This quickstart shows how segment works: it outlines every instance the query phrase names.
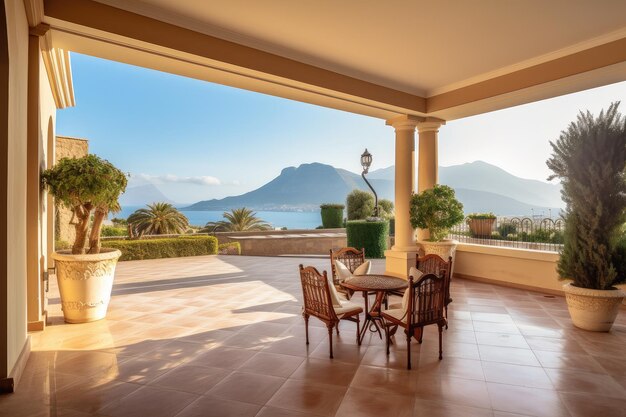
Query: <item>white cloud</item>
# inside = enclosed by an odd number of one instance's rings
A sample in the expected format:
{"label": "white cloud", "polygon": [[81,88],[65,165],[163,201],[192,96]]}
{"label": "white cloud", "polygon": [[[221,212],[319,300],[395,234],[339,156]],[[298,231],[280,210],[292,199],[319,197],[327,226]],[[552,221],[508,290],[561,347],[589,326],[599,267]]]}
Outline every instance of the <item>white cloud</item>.
{"label": "white cloud", "polygon": [[179,176],[171,174],[159,175],[142,174],[132,174],[130,179],[140,182],[147,182],[155,184],[178,183],[183,183],[200,185],[211,186],[217,186],[222,184],[218,178],[210,176]]}

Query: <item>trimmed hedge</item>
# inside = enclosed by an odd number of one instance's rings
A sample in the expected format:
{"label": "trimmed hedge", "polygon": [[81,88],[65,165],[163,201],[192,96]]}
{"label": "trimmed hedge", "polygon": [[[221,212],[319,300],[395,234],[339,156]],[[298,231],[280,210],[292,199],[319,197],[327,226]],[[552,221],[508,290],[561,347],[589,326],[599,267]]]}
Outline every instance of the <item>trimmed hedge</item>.
{"label": "trimmed hedge", "polygon": [[320,206],[321,212],[322,224],[323,228],[343,228],[343,214],[345,206],[341,204],[323,204]]}
{"label": "trimmed hedge", "polygon": [[367,258],[384,258],[384,252],[387,248],[387,241],[389,234],[389,224],[387,220],[372,222],[361,220],[348,221],[346,225],[347,241],[348,246],[358,248],[364,248]]}
{"label": "trimmed hedge", "polygon": [[213,255],[217,254],[218,248],[218,243],[217,238],[210,236],[183,236],[174,238],[127,240],[108,240],[103,243],[103,247],[119,249],[122,253],[120,261],[179,257],[192,256]]}
{"label": "trimmed hedge", "polygon": [[229,242],[225,243],[219,244],[218,249],[218,254],[223,255],[241,255],[241,246],[239,242]]}

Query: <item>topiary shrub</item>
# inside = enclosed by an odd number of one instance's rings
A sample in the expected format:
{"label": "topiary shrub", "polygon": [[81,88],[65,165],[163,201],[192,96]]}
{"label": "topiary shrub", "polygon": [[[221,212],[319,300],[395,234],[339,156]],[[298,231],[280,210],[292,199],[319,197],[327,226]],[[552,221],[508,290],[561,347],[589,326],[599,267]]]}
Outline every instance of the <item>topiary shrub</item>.
{"label": "topiary shrub", "polygon": [[107,247],[118,249],[123,253],[119,261],[167,258],[191,256],[214,255],[218,253],[218,243],[217,238],[210,236],[180,236],[182,237],[138,240],[111,240],[107,241]]}
{"label": "topiary shrub", "polygon": [[357,189],[356,189],[348,194],[346,202],[347,208],[347,220],[362,220],[372,216],[374,205],[374,197],[371,193]]}
{"label": "topiary shrub", "polygon": [[343,215],[345,206],[342,204],[320,204],[322,223],[323,228],[342,228],[343,224]]}
{"label": "topiary shrub", "polygon": [[378,201],[379,211],[379,217],[386,219],[389,219],[394,217],[394,203],[390,200],[386,199],[382,199]]}
{"label": "topiary shrub", "polygon": [[389,224],[387,220],[373,222],[362,220],[356,220],[352,221],[348,221],[346,226],[347,240],[348,247],[365,248],[365,253],[368,258],[384,258],[384,252],[387,248],[387,242],[389,234]]}
{"label": "topiary shrub", "polygon": [[219,244],[218,249],[218,254],[221,255],[241,255],[241,246],[239,242],[229,242],[225,243]]}

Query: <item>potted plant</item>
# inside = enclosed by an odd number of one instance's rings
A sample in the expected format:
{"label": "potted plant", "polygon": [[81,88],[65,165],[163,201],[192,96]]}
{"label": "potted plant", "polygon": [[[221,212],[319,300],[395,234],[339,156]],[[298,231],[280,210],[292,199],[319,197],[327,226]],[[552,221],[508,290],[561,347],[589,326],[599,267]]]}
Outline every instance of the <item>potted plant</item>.
{"label": "potted plant", "polygon": [[470,229],[471,237],[487,238],[491,237],[492,231],[496,222],[496,218],[495,214],[491,213],[472,213],[467,216],[466,221]]}
{"label": "potted plant", "polygon": [[56,261],[57,277],[65,321],[71,323],[80,323],[98,320],[105,317],[111,293],[116,262],[121,255],[120,250],[101,248],[100,236],[103,222],[109,212],[119,210],[118,198],[125,190],[127,183],[126,175],[109,162],[94,155],[87,155],[81,158],[63,158],[53,167],[42,173],[43,186],[60,202],[72,210],[76,235],[71,250],[60,250],[52,254],[52,258]]}
{"label": "potted plant", "polygon": [[583,329],[595,331],[609,331],[625,294],[614,286],[624,279],[624,271],[616,270],[624,264],[614,260],[621,256],[619,243],[626,218],[626,120],[618,111],[619,103],[613,103],[606,112],[602,111],[596,119],[589,111],[579,114],[577,120],[571,123],[555,142],[551,142],[553,153],[547,164],[554,174],[548,179],[559,178],[562,184],[562,198],[566,204],[564,242],[558,265],[559,277],[572,280],[563,286],[571,318],[574,325]]}
{"label": "potted plant", "polygon": [[454,257],[455,248],[458,242],[454,240],[446,240],[450,228],[460,223],[464,219],[463,206],[456,198],[454,190],[450,187],[445,185],[436,185],[431,189],[426,190],[418,194],[413,194],[410,203],[410,221],[413,228],[428,229],[429,234],[429,238],[418,242],[422,247],[426,254],[437,254],[447,260],[450,256]]}

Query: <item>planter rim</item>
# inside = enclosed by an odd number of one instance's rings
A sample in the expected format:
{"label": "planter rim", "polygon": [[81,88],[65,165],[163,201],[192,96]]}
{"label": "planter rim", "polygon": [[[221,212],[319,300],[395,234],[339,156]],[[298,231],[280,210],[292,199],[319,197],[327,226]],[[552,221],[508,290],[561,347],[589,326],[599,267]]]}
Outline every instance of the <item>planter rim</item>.
{"label": "planter rim", "polygon": [[606,290],[601,290],[585,288],[575,286],[571,283],[564,284],[562,288],[565,293],[574,295],[594,297],[611,298],[622,298],[626,297],[626,292],[618,288]]}
{"label": "planter rim", "polygon": [[437,241],[419,240],[416,242],[420,244],[435,245],[447,246],[452,245],[458,245],[459,241],[452,239],[444,239],[440,241]]}
{"label": "planter rim", "polygon": [[111,248],[102,248],[100,254],[82,254],[76,255],[71,253],[71,250],[62,250],[53,252],[51,256],[54,260],[58,261],[75,262],[87,262],[100,261],[114,259],[118,259],[121,255],[121,251],[117,249]]}

